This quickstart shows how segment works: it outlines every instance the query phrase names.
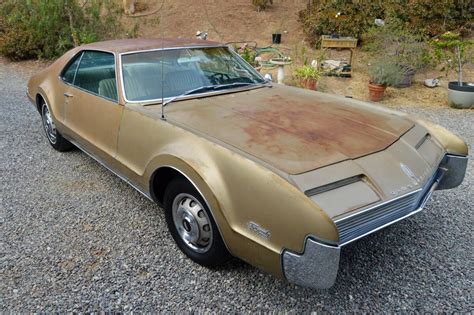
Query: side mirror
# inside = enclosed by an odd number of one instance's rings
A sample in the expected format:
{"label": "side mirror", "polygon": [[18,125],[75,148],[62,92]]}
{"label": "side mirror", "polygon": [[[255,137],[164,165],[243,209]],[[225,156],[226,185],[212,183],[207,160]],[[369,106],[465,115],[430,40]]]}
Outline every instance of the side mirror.
{"label": "side mirror", "polygon": [[269,73],[268,73],[264,75],[264,78],[266,82],[272,82],[273,80],[272,75]]}

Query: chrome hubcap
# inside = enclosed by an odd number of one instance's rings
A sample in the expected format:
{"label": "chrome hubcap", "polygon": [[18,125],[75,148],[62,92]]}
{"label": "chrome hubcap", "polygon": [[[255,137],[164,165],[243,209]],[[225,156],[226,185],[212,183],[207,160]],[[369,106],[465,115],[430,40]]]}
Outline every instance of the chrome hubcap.
{"label": "chrome hubcap", "polygon": [[188,247],[197,252],[203,253],[208,251],[212,244],[212,226],[208,216],[204,208],[198,200],[191,195],[183,193],[176,196],[173,202],[172,213],[173,222],[180,237]]}
{"label": "chrome hubcap", "polygon": [[49,141],[53,144],[55,144],[57,140],[57,133],[55,125],[52,119],[52,117],[46,104],[42,106],[42,115],[43,125],[47,136]]}

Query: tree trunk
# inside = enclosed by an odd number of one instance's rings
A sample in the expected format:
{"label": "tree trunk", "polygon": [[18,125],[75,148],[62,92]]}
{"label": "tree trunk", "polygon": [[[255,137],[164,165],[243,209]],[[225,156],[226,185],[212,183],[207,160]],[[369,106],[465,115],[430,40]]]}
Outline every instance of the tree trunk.
{"label": "tree trunk", "polygon": [[462,62],[460,48],[459,46],[456,46],[456,55],[458,63],[458,82],[459,86],[463,86],[462,66]]}

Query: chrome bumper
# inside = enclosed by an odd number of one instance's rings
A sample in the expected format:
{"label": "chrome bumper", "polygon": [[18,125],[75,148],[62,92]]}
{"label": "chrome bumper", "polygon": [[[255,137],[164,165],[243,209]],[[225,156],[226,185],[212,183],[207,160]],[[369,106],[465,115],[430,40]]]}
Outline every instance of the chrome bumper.
{"label": "chrome bumper", "polygon": [[464,179],[467,167],[468,158],[464,156],[459,156],[447,154],[443,159],[439,167],[444,170],[445,173],[442,179],[436,188],[437,190],[448,189],[456,187],[460,185]]}
{"label": "chrome bumper", "polygon": [[340,251],[340,246],[333,246],[322,244],[309,237],[306,238],[304,252],[299,254],[284,250],[282,257],[283,272],[286,278],[289,282],[308,287],[322,289],[330,288],[334,283],[336,279],[339,267]]}
{"label": "chrome bumper", "polygon": [[[282,267],[284,275],[288,281],[300,285],[313,288],[322,289],[330,288],[335,282],[337,275],[339,266],[340,250],[342,246],[410,216],[422,210],[434,189],[446,189],[453,188],[461,184],[464,177],[467,165],[467,157],[463,157],[452,155],[446,155],[443,159],[438,169],[424,188],[419,190],[419,196],[414,201],[413,208],[408,209],[406,203],[402,204],[404,208],[393,207],[385,211],[386,204],[372,208],[379,213],[373,213],[369,216],[375,221],[370,225],[370,230],[364,231],[358,235],[347,240],[338,245],[328,245],[318,241],[312,237],[306,237],[303,253],[299,254],[286,250],[282,252]],[[365,211],[361,211],[363,215]]]}

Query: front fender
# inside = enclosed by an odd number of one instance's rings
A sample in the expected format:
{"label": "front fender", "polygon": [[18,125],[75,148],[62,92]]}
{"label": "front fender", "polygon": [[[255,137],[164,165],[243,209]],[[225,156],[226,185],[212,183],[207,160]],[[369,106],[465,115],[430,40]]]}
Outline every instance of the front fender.
{"label": "front fender", "polygon": [[191,181],[201,193],[211,209],[227,247],[232,254],[254,265],[274,274],[281,276],[281,254],[284,249],[302,253],[305,239],[310,235],[328,243],[338,243],[338,232],[332,220],[306,196],[287,180],[252,160],[230,150],[201,138],[194,136],[192,137],[176,137],[174,142],[165,148],[167,153],[154,157],[147,167],[145,177],[150,178],[155,170],[161,167],[171,167],[179,171]]}
{"label": "front fender", "polygon": [[447,153],[462,156],[468,156],[468,147],[466,143],[462,139],[446,129],[438,125],[424,120],[419,119],[415,121],[423,127],[428,130],[428,132],[442,144],[445,149]]}

